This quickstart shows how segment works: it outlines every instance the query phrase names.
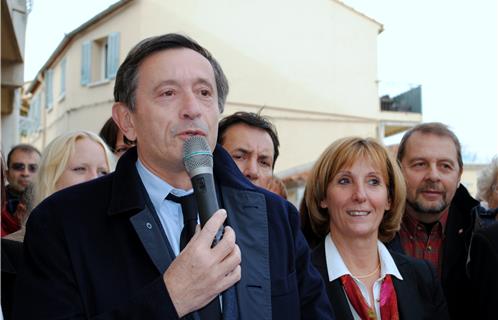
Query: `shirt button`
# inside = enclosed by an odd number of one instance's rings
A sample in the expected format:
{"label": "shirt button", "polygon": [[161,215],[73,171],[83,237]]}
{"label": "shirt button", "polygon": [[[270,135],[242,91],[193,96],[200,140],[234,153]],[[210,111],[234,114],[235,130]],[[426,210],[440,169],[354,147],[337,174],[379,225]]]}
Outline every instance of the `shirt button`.
{"label": "shirt button", "polygon": [[427,248],[427,251],[430,252],[432,251],[432,246],[429,245]]}
{"label": "shirt button", "polygon": [[152,229],[152,224],[148,222],[145,224],[148,229]]}
{"label": "shirt button", "polygon": [[410,240],[414,240],[414,237],[413,236],[409,236]]}

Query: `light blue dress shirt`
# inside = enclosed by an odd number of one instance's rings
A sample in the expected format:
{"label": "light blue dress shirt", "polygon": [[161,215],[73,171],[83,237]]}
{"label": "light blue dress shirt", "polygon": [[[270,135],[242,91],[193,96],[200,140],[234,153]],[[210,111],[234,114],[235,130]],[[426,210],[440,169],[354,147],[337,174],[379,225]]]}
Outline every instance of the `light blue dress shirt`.
{"label": "light blue dress shirt", "polygon": [[[166,234],[173,252],[177,256],[180,251],[180,236],[184,225],[181,205],[173,201],[166,200],[167,195],[170,193],[178,197],[184,196],[193,193],[193,189],[188,190],[176,189],[147,169],[139,159],[137,159],[136,166],[139,175],[153,205],[159,217],[162,226]],[[223,300],[221,295],[219,295],[221,309],[223,310]]]}
{"label": "light blue dress shirt", "polygon": [[147,169],[140,160],[137,160],[136,165],[137,170],[152,203],[159,217],[159,219],[169,241],[171,247],[176,256],[178,255],[180,250],[180,235],[184,225],[181,205],[175,202],[165,199],[169,193],[179,197],[191,194],[193,190],[186,190],[176,189]]}

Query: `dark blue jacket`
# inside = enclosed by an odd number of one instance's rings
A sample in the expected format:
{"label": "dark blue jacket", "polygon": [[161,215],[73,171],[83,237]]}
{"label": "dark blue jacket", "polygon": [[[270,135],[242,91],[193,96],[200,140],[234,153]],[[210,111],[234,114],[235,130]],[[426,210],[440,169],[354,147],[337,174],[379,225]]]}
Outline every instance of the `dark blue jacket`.
{"label": "dark blue jacket", "polygon": [[[15,319],[176,319],[177,315],[161,276],[173,259],[168,241],[135,167],[137,156],[136,149],[130,149],[120,160],[115,172],[104,177],[63,190],[48,198],[34,210],[28,222],[25,243],[25,268],[18,278],[16,303],[14,307]],[[311,264],[309,249],[299,227],[299,217],[296,209],[278,196],[254,186],[244,178],[230,157],[221,147],[217,146],[214,156],[214,173],[218,188],[221,206],[228,211],[228,222],[235,231],[242,256],[242,278],[236,285],[239,319],[329,319],[333,318],[321,277]]]}

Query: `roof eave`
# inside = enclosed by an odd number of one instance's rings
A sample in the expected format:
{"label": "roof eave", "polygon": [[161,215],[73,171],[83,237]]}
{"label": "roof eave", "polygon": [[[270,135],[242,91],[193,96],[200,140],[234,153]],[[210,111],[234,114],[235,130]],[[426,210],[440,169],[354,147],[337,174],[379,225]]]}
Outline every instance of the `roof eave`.
{"label": "roof eave", "polygon": [[26,91],[27,93],[31,93],[36,89],[43,78],[43,75],[46,69],[48,69],[64,50],[75,37],[80,33],[84,31],[93,25],[97,23],[124,6],[135,0],[122,0],[113,4],[103,11],[99,13],[95,16],[64,36],[63,40],[59,44],[52,54],[46,62],[38,72],[35,77]]}

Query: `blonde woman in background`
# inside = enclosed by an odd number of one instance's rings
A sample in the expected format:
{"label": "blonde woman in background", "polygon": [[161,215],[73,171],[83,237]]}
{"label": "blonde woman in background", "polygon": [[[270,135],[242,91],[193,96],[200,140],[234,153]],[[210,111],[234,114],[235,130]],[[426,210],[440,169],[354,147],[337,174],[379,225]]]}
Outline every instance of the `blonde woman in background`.
{"label": "blonde woman in background", "polygon": [[[88,131],[75,131],[62,134],[50,142],[43,151],[39,166],[38,174],[34,182],[30,197],[30,207],[33,208],[53,193],[67,187],[94,179],[104,175],[114,170],[115,162],[113,155],[103,140],[97,135]],[[7,236],[8,239],[19,241],[23,241],[24,237],[26,221],[22,221],[22,228],[18,231]],[[30,215],[27,213],[26,218]]]}
{"label": "blonde woman in background", "polygon": [[53,193],[67,187],[94,179],[104,175],[114,170],[114,158],[111,152],[103,140],[97,135],[88,131],[76,131],[63,134],[57,137],[43,150],[38,175],[34,185],[34,207]]}
{"label": "blonde woman in background", "polygon": [[498,154],[491,161],[480,173],[477,179],[477,198],[481,201],[479,205],[472,209],[472,214],[474,222],[473,230],[475,231],[480,228],[488,226],[497,222],[498,216]]}

